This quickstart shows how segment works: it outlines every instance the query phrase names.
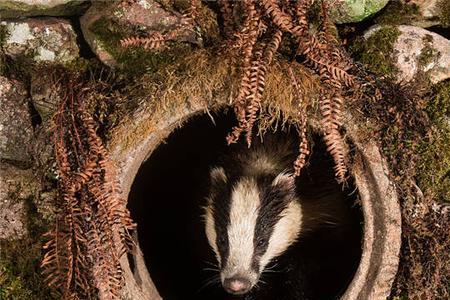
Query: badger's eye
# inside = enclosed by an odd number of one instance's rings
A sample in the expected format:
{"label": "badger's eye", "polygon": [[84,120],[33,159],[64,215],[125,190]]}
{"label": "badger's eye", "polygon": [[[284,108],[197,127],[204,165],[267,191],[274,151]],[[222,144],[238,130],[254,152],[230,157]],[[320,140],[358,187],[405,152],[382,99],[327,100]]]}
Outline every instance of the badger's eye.
{"label": "badger's eye", "polygon": [[265,247],[267,243],[267,240],[263,238],[259,239],[259,240],[257,244],[257,247],[260,248]]}
{"label": "badger's eye", "polygon": [[218,238],[218,242],[220,246],[224,246],[225,242],[225,240],[224,236],[219,236]]}

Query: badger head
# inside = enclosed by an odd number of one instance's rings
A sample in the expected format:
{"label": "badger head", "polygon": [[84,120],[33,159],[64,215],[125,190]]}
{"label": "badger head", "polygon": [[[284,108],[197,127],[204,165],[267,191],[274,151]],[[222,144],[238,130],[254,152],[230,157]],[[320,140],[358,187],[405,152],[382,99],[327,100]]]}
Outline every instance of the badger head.
{"label": "badger head", "polygon": [[211,186],[205,213],[205,229],[209,244],[214,251],[218,261],[221,283],[226,291],[234,295],[244,294],[251,290],[258,282],[262,273],[271,260],[281,255],[297,238],[299,234],[302,220],[301,208],[296,197],[294,178],[291,174],[282,173],[277,176],[271,175],[246,176],[238,178],[229,178],[222,167],[216,167],[211,172]]}

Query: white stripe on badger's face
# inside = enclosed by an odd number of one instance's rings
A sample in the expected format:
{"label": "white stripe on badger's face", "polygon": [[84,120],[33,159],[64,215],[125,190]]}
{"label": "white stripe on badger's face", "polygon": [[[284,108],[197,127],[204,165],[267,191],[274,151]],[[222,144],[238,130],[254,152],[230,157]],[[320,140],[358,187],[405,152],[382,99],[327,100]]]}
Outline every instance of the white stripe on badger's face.
{"label": "white stripe on badger's face", "polygon": [[266,251],[263,255],[260,260],[260,268],[261,270],[274,258],[280,255],[297,239],[299,234],[302,221],[302,214],[300,205],[297,201],[293,201],[289,203],[287,208],[282,213],[283,217],[277,222],[270,238],[268,247]]}
{"label": "white stripe on badger's face", "polygon": [[213,249],[214,252],[216,256],[217,261],[220,262],[221,260],[220,255],[216,242],[217,235],[216,233],[212,209],[210,203],[208,203],[208,204],[205,208],[205,213],[204,217],[205,221],[205,229],[208,242]]}
{"label": "white stripe on badger's face", "polygon": [[[208,241],[210,245],[213,249],[215,253],[217,261],[220,262],[221,260],[220,254],[216,242],[217,234],[215,229],[215,225],[212,206],[212,199],[208,199],[207,207],[206,205],[205,209],[205,213],[204,217],[205,223],[205,230]],[[220,184],[226,185],[228,180],[224,170],[222,167],[216,167],[211,170],[210,175],[211,178]]]}
{"label": "white stripe on badger's face", "polygon": [[226,278],[237,276],[246,278],[253,282],[258,279],[258,275],[251,269],[254,250],[254,235],[260,204],[259,193],[255,180],[251,178],[245,178],[237,183],[233,190],[231,195],[230,222],[228,229],[228,233],[229,253],[226,264],[222,269],[221,275],[222,281]]}

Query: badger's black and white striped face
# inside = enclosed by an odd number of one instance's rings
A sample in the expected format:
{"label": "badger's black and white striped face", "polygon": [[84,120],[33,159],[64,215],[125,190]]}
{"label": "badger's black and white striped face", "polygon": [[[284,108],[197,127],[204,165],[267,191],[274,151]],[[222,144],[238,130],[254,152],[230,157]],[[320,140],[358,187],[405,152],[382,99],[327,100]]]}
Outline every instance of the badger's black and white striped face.
{"label": "badger's black and white striped face", "polygon": [[211,170],[211,188],[205,213],[205,225],[207,238],[216,255],[219,264],[221,281],[223,286],[230,294],[243,294],[248,292],[259,280],[261,274],[270,261],[283,253],[297,238],[300,231],[302,216],[301,208],[296,198],[294,179],[292,175],[282,173],[277,176],[264,175],[229,178],[222,167]]}

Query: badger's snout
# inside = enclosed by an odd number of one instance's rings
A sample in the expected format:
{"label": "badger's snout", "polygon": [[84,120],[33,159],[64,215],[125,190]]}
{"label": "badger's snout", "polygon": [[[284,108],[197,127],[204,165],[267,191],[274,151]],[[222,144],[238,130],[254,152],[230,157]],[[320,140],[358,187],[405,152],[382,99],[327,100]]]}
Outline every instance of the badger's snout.
{"label": "badger's snout", "polygon": [[232,294],[239,295],[247,293],[252,287],[250,280],[247,279],[243,277],[239,277],[235,276],[237,277],[226,278],[223,283],[223,287],[227,292]]}

